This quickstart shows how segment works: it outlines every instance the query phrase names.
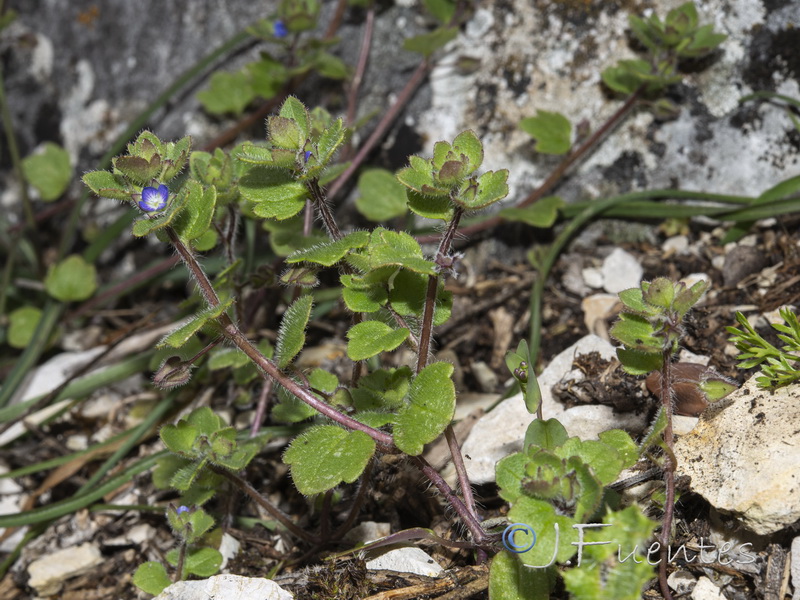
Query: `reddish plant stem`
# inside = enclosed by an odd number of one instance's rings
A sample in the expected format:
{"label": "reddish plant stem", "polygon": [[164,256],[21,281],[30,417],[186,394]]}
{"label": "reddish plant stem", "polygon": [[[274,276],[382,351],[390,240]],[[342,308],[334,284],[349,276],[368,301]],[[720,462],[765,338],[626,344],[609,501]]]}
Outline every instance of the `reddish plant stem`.
{"label": "reddish plant stem", "polygon": [[658,577],[660,588],[665,600],[673,600],[667,581],[667,568],[675,499],[675,485],[674,474],[676,466],[673,447],[674,441],[672,422],[672,348],[663,350],[663,361],[661,383],[661,397],[666,423],[663,435],[665,444],[668,450],[664,467],[665,495],[664,511],[662,525],[659,571]]}
{"label": "reddish plant stem", "polygon": [[333,199],[343,188],[365,160],[369,154],[386,133],[389,128],[405,107],[427,76],[432,67],[431,63],[426,59],[420,63],[392,106],[388,109],[366,141],[356,154],[350,165],[331,185],[328,195],[328,199]]}
{"label": "reddish plant stem", "polygon": [[348,93],[348,103],[346,117],[346,124],[348,127],[354,125],[358,101],[358,95],[365,72],[370,52],[372,39],[373,35],[375,11],[374,6],[370,6],[367,10],[361,47],[359,56],[354,75],[352,79]]}
{"label": "reddish plant stem", "polygon": [[274,518],[278,521],[290,532],[298,538],[313,544],[318,543],[318,538],[302,529],[292,522],[292,520],[279,509],[269,502],[248,482],[234,473],[216,465],[210,464],[210,468],[216,473],[230,481],[237,488],[252,499]]}
{"label": "reddish plant stem", "polygon": [[337,225],[329,206],[328,207],[326,196],[320,187],[317,179],[313,179],[306,182],[306,185],[313,199],[313,202],[318,210],[327,231],[333,241],[337,241],[342,238],[342,234]]}
{"label": "reddish plant stem", "polygon": [[450,505],[458,514],[472,535],[474,543],[479,547],[486,545],[489,541],[489,536],[481,526],[476,517],[468,510],[463,502],[454,492],[441,476],[425,459],[420,456],[413,456],[412,460],[424,475],[438,488]]}
{"label": "reddish plant stem", "polygon": [[[317,398],[311,391],[299,384],[281,371],[275,363],[266,357],[252,344],[227,315],[223,313],[217,320],[225,337],[247,355],[253,363],[293,395],[313,408],[348,429],[362,431],[375,440],[384,452],[396,452],[392,436],[359,422]],[[203,270],[192,253],[181,241],[171,228],[167,228],[168,237],[197,283],[201,292],[209,306],[216,307],[220,305],[220,300]]]}
{"label": "reddish plant stem", "polygon": [[173,583],[184,580],[184,575],[183,575],[186,552],[186,545],[187,545],[185,541],[181,541],[179,549],[179,554],[177,563],[175,576],[173,580]]}
{"label": "reddish plant stem", "polygon": [[[605,137],[619,125],[625,116],[634,108],[644,89],[640,88],[631,94],[622,106],[599,128],[576,149],[565,157],[555,168],[545,180],[523,200],[517,204],[515,208],[524,208],[536,202],[553,189],[571,167],[592,149]],[[502,217],[493,217],[458,230],[459,235],[470,236],[493,228],[502,222]],[[431,235],[417,238],[420,243],[428,243],[435,241],[436,237]]]}
{"label": "reddish plant stem", "polygon": [[274,380],[265,376],[264,381],[251,426],[250,435],[251,438],[256,437],[264,420],[268,403],[272,391]]}

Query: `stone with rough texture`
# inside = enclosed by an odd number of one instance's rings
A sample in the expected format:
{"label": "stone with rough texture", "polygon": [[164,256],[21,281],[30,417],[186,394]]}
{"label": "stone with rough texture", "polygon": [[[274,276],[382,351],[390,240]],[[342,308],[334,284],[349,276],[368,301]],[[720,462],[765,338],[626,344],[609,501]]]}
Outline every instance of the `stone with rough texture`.
{"label": "stone with rough texture", "polygon": [[697,582],[697,578],[689,571],[674,571],[668,576],[667,581],[670,588],[676,592],[680,593],[680,594],[688,592],[693,589]]}
{"label": "stone with rough texture", "polygon": [[759,535],[769,534],[789,526],[800,519],[800,409],[797,400],[800,388],[797,384],[780,388],[772,392],[757,387],[754,376],[743,387],[705,412],[695,428],[676,442],[675,451],[678,461],[678,474],[691,476],[691,489],[700,494],[721,512],[734,515],[748,528]]}
{"label": "stone with rough texture", "polygon": [[28,567],[29,580],[28,585],[34,589],[41,596],[47,596],[57,594],[66,580],[87,572],[104,561],[98,546],[90,543],[86,543],[75,547],[65,548],[47,555],[31,563]]}
{"label": "stone with rough texture", "polygon": [[[521,450],[526,429],[534,417],[526,410],[522,396],[518,394],[501,402],[496,408],[482,417],[473,428],[462,449],[466,457],[465,462],[470,481],[477,484],[495,481],[495,465],[501,458]],[[605,360],[616,359],[614,347],[610,343],[595,335],[590,335],[583,338],[556,356],[538,378],[542,396],[542,412],[545,419],[556,417],[563,421],[570,435],[588,439],[595,438],[600,431],[627,425],[619,421],[619,415],[612,415],[612,408],[604,406],[579,406],[566,410],[552,395],[551,388],[572,370],[573,359],[577,356],[597,351]]]}
{"label": "stone with rough texture", "polygon": [[692,592],[691,597],[692,600],[725,600],[725,597],[720,589],[707,577],[700,577]]}
{"label": "stone with rough texture", "polygon": [[791,579],[794,590],[792,600],[800,600],[800,536],[793,538],[791,546],[791,564],[790,568],[791,574]]}
{"label": "stone with rough texture", "polygon": [[205,580],[176,582],[163,591],[153,600],[291,600],[294,596],[273,581],[268,579],[243,577],[235,575],[225,574],[214,576]]}
{"label": "stone with rough texture", "polygon": [[615,248],[611,253],[604,261],[601,269],[603,276],[603,286],[606,292],[613,294],[617,294],[621,291],[639,286],[643,275],[643,269],[638,260],[629,253],[619,248]]}
{"label": "stone with rough texture", "polygon": [[391,550],[382,554],[366,563],[367,569],[380,570],[388,570],[415,574],[425,576],[434,577],[439,575],[444,570],[435,560],[419,548],[411,547],[404,547]]}

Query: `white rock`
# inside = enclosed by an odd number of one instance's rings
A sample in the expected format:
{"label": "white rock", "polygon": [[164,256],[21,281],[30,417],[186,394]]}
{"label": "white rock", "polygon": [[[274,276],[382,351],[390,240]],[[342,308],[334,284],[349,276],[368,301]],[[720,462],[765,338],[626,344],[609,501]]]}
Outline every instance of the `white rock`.
{"label": "white rock", "polygon": [[602,293],[589,296],[583,299],[581,303],[581,307],[584,313],[584,322],[589,333],[608,339],[608,335],[606,321],[614,314],[616,306],[620,303],[618,296],[614,294],[605,294]]}
{"label": "white rock", "polygon": [[720,511],[734,515],[748,528],[759,535],[772,533],[796,522],[800,517],[800,413],[797,399],[800,394],[800,385],[794,384],[770,392],[757,387],[754,376],[730,396],[705,412],[692,432],[680,438],[675,445],[679,474],[691,476],[691,489],[703,496]]}
{"label": "white rock", "polygon": [[703,576],[698,581],[692,592],[691,599],[694,600],[725,600],[725,597],[717,586],[708,578]]}
{"label": "white rock", "polygon": [[198,581],[182,581],[172,584],[154,599],[155,600],[224,600],[292,600],[294,596],[273,581],[268,579],[243,577],[235,575],[225,574]]}
{"label": "white rock", "polygon": [[634,256],[619,248],[615,248],[609,256],[604,261],[601,269],[603,277],[603,287],[608,293],[616,294],[626,289],[638,287],[642,279],[643,273],[643,269]]}
{"label": "white rock", "polygon": [[387,570],[410,573],[432,577],[439,575],[444,570],[436,561],[419,548],[413,547],[405,547],[388,551],[369,561],[366,564],[367,569],[380,570]]}
{"label": "white rock", "polygon": [[240,542],[233,536],[228,533],[223,533],[219,548],[219,551],[222,556],[223,560],[220,566],[220,570],[224,570],[226,567],[230,559],[234,558],[238,553],[241,546]]}
{"label": "white rock", "polygon": [[85,573],[104,561],[97,545],[86,543],[79,546],[66,548],[47,555],[31,563],[28,568],[29,579],[28,583],[41,596],[50,596],[58,593],[65,580]]}
{"label": "white rock", "polygon": [[697,581],[696,577],[691,572],[685,571],[675,571],[668,576],[667,582],[670,588],[675,591],[682,594],[690,591],[695,585]]}
{"label": "white rock", "polygon": [[589,287],[598,289],[603,287],[603,274],[600,269],[592,267],[582,269],[583,282]]}
{"label": "white rock", "polygon": [[800,536],[793,538],[790,551],[791,553],[791,564],[790,568],[791,574],[791,579],[794,590],[792,600],[800,600]]}
{"label": "white rock", "polygon": [[[471,481],[477,484],[493,482],[495,478],[495,464],[505,456],[521,450],[526,430],[534,416],[527,412],[522,395],[518,394],[501,402],[496,408],[482,417],[474,426],[463,446],[462,450],[465,455],[465,465]],[[605,360],[615,359],[615,349],[610,343],[595,335],[588,335],[555,357],[538,378],[542,396],[542,412],[545,419],[556,417],[560,418],[565,411],[564,407],[552,397],[552,386],[572,370],[572,364],[575,357],[597,351]],[[583,430],[567,430],[572,435],[578,435],[585,439]]]}
{"label": "white rock", "polygon": [[634,430],[640,430],[646,428],[647,422],[645,415],[638,415],[631,413],[616,414],[612,407],[604,405],[579,405],[566,410],[558,418],[571,437],[576,435],[585,440],[598,438],[599,434],[610,429],[620,428]]}
{"label": "white rock", "polygon": [[689,238],[685,235],[676,235],[665,240],[661,247],[662,251],[666,253],[677,253],[679,254],[685,252],[689,246]]}
{"label": "white rock", "polygon": [[477,381],[479,386],[483,392],[493,392],[497,389],[498,383],[498,378],[495,372],[483,361],[477,361],[471,364],[471,370]]}
{"label": "white rock", "polygon": [[693,430],[699,421],[699,417],[695,417],[678,415],[673,415],[673,431],[675,435],[686,435]]}

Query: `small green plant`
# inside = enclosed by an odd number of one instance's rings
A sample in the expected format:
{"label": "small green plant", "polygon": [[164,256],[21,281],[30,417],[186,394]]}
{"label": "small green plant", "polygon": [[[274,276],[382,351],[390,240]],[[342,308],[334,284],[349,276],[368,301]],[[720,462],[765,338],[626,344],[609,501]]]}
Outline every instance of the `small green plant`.
{"label": "small green plant", "polygon": [[790,384],[800,379],[800,370],[797,364],[800,359],[800,323],[795,312],[786,306],[779,311],[784,323],[772,323],[772,327],[777,333],[777,337],[785,344],[779,348],[772,345],[761,336],[742,313],[736,312],[737,327],[727,327],[727,331],[732,334],[730,340],[740,352],[737,358],[740,368],[749,369],[761,365],[761,373],[756,380],[761,387],[774,388]]}
{"label": "small green plant", "polygon": [[[683,330],[683,320],[692,307],[698,302],[708,287],[707,281],[700,281],[689,287],[683,282],[673,282],[666,278],[658,278],[650,282],[642,282],[640,287],[624,290],[618,294],[623,306],[619,320],[611,327],[610,334],[624,345],[617,350],[617,356],[627,372],[636,375],[644,375],[654,371],[660,371],[662,410],[664,418],[663,445],[666,455],[664,470],[666,493],[660,542],[661,546],[661,561],[659,565],[659,580],[662,593],[668,600],[671,596],[666,580],[667,554],[671,537],[672,520],[675,498],[674,472],[676,467],[673,449],[673,380],[672,359],[678,349]],[[700,382],[700,388],[709,396],[717,396],[720,392],[715,382]]]}
{"label": "small green plant", "polygon": [[[166,560],[175,570],[174,581],[184,580],[189,575],[208,577],[218,572],[223,560],[222,556],[218,550],[207,545],[209,534],[214,524],[214,519],[201,508],[183,505],[177,506],[170,504],[167,510],[167,520],[178,542],[178,546],[167,553]],[[163,563],[155,561],[148,561],[139,566],[133,577],[134,584],[147,593],[158,595],[172,582]]]}

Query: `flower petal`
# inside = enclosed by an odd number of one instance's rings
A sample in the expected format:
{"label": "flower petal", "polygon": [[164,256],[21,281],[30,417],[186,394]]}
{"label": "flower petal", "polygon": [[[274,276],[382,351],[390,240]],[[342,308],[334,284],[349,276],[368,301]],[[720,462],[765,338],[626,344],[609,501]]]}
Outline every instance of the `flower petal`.
{"label": "flower petal", "polygon": [[168,186],[161,184],[158,188],[152,187],[143,187],[141,195],[141,199],[137,202],[139,207],[146,212],[151,212],[163,210],[166,206],[169,194]]}

